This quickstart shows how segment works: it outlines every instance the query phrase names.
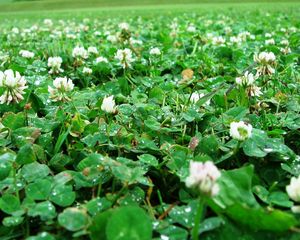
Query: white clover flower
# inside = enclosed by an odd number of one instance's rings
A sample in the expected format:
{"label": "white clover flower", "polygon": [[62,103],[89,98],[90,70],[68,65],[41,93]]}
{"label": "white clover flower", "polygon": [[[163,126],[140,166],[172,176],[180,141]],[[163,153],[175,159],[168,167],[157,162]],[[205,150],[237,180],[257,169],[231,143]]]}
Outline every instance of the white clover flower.
{"label": "white clover flower", "polygon": [[34,57],[34,53],[26,50],[22,50],[18,53],[24,58],[33,58]]}
{"label": "white clover flower", "polygon": [[53,102],[62,101],[69,101],[70,99],[68,95],[73,90],[74,86],[74,85],[71,79],[65,78],[67,77],[61,78],[59,77],[54,80],[53,83],[54,88],[53,88],[50,86],[48,86],[48,91],[50,94],[50,98]]}
{"label": "white clover flower", "polygon": [[251,137],[252,133],[252,126],[251,124],[247,124],[242,121],[238,122],[232,122],[230,125],[230,135],[231,137],[240,141],[242,141],[246,140],[246,139]]}
{"label": "white clover flower", "polygon": [[187,32],[193,33],[196,32],[196,27],[192,24],[190,24],[187,28]]}
{"label": "white clover flower", "polygon": [[289,31],[294,33],[298,31],[299,30],[295,27],[293,26],[289,28]]}
{"label": "white clover flower", "polygon": [[100,56],[101,57],[96,58],[95,62],[96,64],[101,63],[108,63],[108,59],[104,57]]}
{"label": "white clover flower", "polygon": [[92,47],[88,47],[88,50],[87,50],[89,54],[98,54],[98,51],[96,47],[90,46]]}
{"label": "white clover flower", "polygon": [[14,74],[13,70],[10,69],[5,71],[4,72],[0,71],[0,88],[3,88],[4,90],[3,94],[0,97],[0,103],[2,104],[6,103],[9,104],[12,102],[18,102],[24,99],[23,98],[24,91],[27,87],[25,78],[21,76],[19,72],[16,71]]}
{"label": "white clover flower", "polygon": [[280,31],[285,33],[286,31],[287,33],[287,29],[282,27],[281,29],[280,27]]}
{"label": "white clover flower", "polygon": [[72,56],[75,58],[79,58],[86,59],[88,58],[88,51],[83,47],[76,46],[73,50],[72,52]]}
{"label": "white clover flower", "polygon": [[292,177],[289,185],[287,187],[286,185],[286,190],[288,194],[291,199],[297,202],[300,202],[300,175],[298,178],[294,177]]}
{"label": "white clover flower", "polygon": [[[205,96],[205,94],[203,93],[199,93],[196,92],[192,93],[192,94],[190,98],[190,102],[194,104],[198,102],[199,100]],[[210,100],[207,100],[204,105],[206,106],[210,105]]]}
{"label": "white clover flower", "polygon": [[289,41],[287,39],[283,39],[280,43],[280,44],[288,46],[289,45]]}
{"label": "white clover flower", "polygon": [[248,37],[252,40],[255,40],[256,36],[252,34]]}
{"label": "white clover flower", "polygon": [[264,93],[261,92],[261,88],[255,85],[252,85],[248,87],[247,90],[249,96],[256,97],[260,96]]}
{"label": "white clover flower", "polygon": [[158,55],[156,56],[161,55],[161,52],[159,48],[155,47],[153,48],[151,48],[149,52],[151,55]]}
{"label": "white clover flower", "polygon": [[131,63],[134,62],[133,56],[132,55],[132,51],[130,49],[126,48],[123,50],[118,50],[115,56],[115,59],[119,60],[120,64],[123,68],[126,68],[131,67]]}
{"label": "white clover flower", "polygon": [[272,36],[272,34],[270,33],[266,33],[265,36],[267,38],[271,38]]}
{"label": "white clover flower", "polygon": [[218,169],[214,164],[213,162],[209,161],[202,163],[204,162],[199,162],[191,161],[190,163],[189,172],[189,176],[187,177],[185,182],[187,187],[193,188],[197,188],[200,192],[201,193],[208,196],[213,196],[217,195],[219,191],[219,187],[217,181],[220,176],[221,176],[221,172]]}
{"label": "white clover flower", "polygon": [[117,36],[115,35],[108,35],[107,38],[107,40],[111,42],[112,43],[116,43],[118,40]]}
{"label": "white clover flower", "polygon": [[91,68],[85,67],[84,67],[82,71],[82,73],[88,75],[92,74],[92,72],[93,72]]}
{"label": "white clover flower", "polygon": [[262,52],[258,54],[254,54],[254,61],[259,65],[256,69],[258,74],[260,75],[264,75],[266,74],[270,75],[274,73],[275,73],[275,69],[273,67],[275,64],[276,58],[273,52]]}
{"label": "white clover flower", "polygon": [[239,37],[242,41],[246,41],[248,37],[252,38],[250,37],[254,35],[249,34],[251,33],[247,31],[242,31],[244,32],[240,32],[238,35],[238,39]]}
{"label": "white clover flower", "polygon": [[104,97],[101,107],[101,111],[102,110],[108,113],[115,113],[116,111],[115,103],[114,96]]}
{"label": "white clover flower", "polygon": [[118,27],[122,30],[127,30],[125,31],[129,30],[129,24],[125,22],[123,22],[119,24]]}
{"label": "white clover flower", "polygon": [[228,35],[232,33],[232,28],[228,26],[227,25],[224,29],[226,35]]}
{"label": "white clover flower", "polygon": [[255,81],[257,78],[257,77],[247,71],[246,71],[242,77],[237,77],[235,80],[236,84],[240,86],[248,86],[253,85]]}
{"label": "white clover flower", "polygon": [[233,43],[234,43],[238,44],[242,42],[242,39],[240,37],[232,36],[230,38],[230,42]]}
{"label": "white clover flower", "polygon": [[129,40],[132,45],[142,45],[143,43],[143,41],[136,39],[130,38]]}
{"label": "white clover flower", "polygon": [[275,40],[273,38],[265,40],[265,44],[268,45],[275,45]]}
{"label": "white clover flower", "polygon": [[53,26],[53,21],[50,19],[44,19],[43,23],[47,26],[49,27]]}
{"label": "white clover flower", "polygon": [[15,28],[11,28],[13,29],[11,30],[13,34],[14,34],[18,35],[20,32],[18,28],[17,27],[13,27]]}
{"label": "white clover flower", "polygon": [[287,54],[291,53],[291,48],[287,47],[283,48],[280,48],[280,51],[284,54],[286,55]]}
{"label": "white clover flower", "polygon": [[227,41],[221,36],[216,36],[212,38],[212,44],[215,45],[222,45]]}
{"label": "white clover flower", "polygon": [[52,68],[51,69],[49,72],[49,74],[56,74],[64,71],[61,69],[62,59],[61,57],[49,57],[48,60],[48,67]]}

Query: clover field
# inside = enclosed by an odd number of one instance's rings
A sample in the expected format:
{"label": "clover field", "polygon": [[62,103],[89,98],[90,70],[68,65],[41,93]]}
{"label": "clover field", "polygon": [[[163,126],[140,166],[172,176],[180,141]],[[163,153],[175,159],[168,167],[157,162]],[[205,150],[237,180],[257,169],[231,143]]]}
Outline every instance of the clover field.
{"label": "clover field", "polygon": [[29,13],[4,13],[0,16],[0,239],[52,240],[57,239],[157,240],[210,239],[265,239],[300,240],[300,76],[299,72],[300,40],[300,3],[270,4],[221,4],[165,6],[157,10],[141,7],[134,11],[129,9],[83,10]]}

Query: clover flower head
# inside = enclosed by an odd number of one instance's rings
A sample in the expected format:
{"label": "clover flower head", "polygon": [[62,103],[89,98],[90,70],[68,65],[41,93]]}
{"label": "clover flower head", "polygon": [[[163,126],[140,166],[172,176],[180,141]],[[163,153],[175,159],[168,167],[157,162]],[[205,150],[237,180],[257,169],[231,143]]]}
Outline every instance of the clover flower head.
{"label": "clover flower head", "polygon": [[4,92],[3,93],[0,97],[0,103],[2,104],[6,103],[9,104],[13,102],[18,102],[24,99],[23,98],[24,90],[27,88],[26,83],[26,81],[24,77],[20,75],[20,73],[16,71],[15,74],[13,70],[9,69],[4,71],[4,72],[0,71],[0,88],[4,88]]}
{"label": "clover flower head", "polygon": [[88,75],[92,74],[92,72],[93,72],[91,68],[85,67],[84,67],[82,71],[82,73]]}
{"label": "clover flower head", "polygon": [[88,50],[87,50],[89,54],[98,54],[98,51],[96,47],[90,46],[92,47],[88,47]]}
{"label": "clover flower head", "polygon": [[121,22],[123,23],[119,23],[118,27],[122,30],[127,30],[125,31],[129,30],[129,24],[125,22]]}
{"label": "clover flower head", "polygon": [[[292,177],[289,185],[287,187],[286,185],[286,190],[290,198],[296,202],[300,202],[300,176],[296,177]],[[300,206],[292,206],[291,208],[292,212],[296,213],[300,213]]]}
{"label": "clover flower head", "polygon": [[276,70],[272,67],[275,65],[276,57],[273,52],[262,52],[258,54],[254,54],[254,60],[258,65],[256,69],[258,74],[261,75],[266,75],[264,74],[270,75],[274,73],[275,71]]}
{"label": "clover flower head", "polygon": [[68,101],[70,100],[69,95],[69,93],[73,90],[74,86],[72,80],[65,77],[61,78],[60,76],[53,81],[53,84],[54,88],[53,88],[50,86],[48,86],[48,91],[50,94],[50,99],[54,102],[61,101],[63,102]]}
{"label": "clover flower head", "polygon": [[27,59],[33,58],[35,54],[32,52],[25,50],[20,50],[19,54],[24,58],[29,58]]}
{"label": "clover flower head", "polygon": [[100,56],[101,57],[96,58],[95,62],[96,64],[101,63],[108,63],[108,59],[104,57]]}
{"label": "clover flower head", "polygon": [[77,46],[73,49],[72,54],[72,55],[74,58],[81,59],[87,59],[88,57],[88,51],[83,47]]}
{"label": "clover flower head", "polygon": [[48,67],[52,68],[51,69],[49,72],[49,74],[57,74],[64,71],[61,69],[62,59],[61,57],[49,57],[48,60]]}
{"label": "clover flower head", "polygon": [[216,36],[212,38],[212,44],[215,45],[222,45],[227,41],[221,36]]}
{"label": "clover flower head", "polygon": [[104,97],[101,107],[101,111],[102,110],[108,113],[115,113],[116,109],[115,103],[114,96]]}
{"label": "clover flower head", "polygon": [[195,28],[194,24],[190,24],[187,28],[187,32],[193,33],[196,32],[196,26]]}
{"label": "clover flower head", "polygon": [[155,47],[153,48],[151,48],[149,52],[151,56],[152,55],[158,55],[156,56],[161,55],[161,52],[159,48]]}
{"label": "clover flower head", "polygon": [[239,77],[236,78],[235,81],[237,85],[242,86],[248,86],[253,85],[257,77],[247,71],[246,71],[243,76]]}
{"label": "clover flower head", "polygon": [[126,68],[131,67],[131,63],[134,62],[133,56],[132,55],[132,51],[130,49],[126,48],[122,50],[120,49],[118,50],[115,56],[115,59],[119,60],[119,64],[124,68]]}
{"label": "clover flower head", "polygon": [[189,175],[186,179],[185,183],[187,187],[193,188],[197,188],[201,194],[203,194],[211,197],[217,195],[219,191],[219,187],[217,181],[220,176],[221,176],[221,172],[218,169],[214,164],[213,162],[209,161],[205,162],[201,162],[191,161],[190,164],[189,171]]}
{"label": "clover flower head", "polygon": [[230,136],[234,139],[236,139],[240,141],[243,141],[251,137],[252,133],[252,125],[250,124],[246,124],[245,122],[241,121],[237,122],[232,122],[230,125]]}

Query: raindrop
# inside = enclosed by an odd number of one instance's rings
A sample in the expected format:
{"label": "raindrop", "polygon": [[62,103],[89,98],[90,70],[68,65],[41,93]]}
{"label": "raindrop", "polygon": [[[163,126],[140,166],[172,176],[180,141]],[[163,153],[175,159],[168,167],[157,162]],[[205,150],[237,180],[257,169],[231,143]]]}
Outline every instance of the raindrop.
{"label": "raindrop", "polygon": [[169,237],[165,235],[161,235],[161,240],[169,240]]}
{"label": "raindrop", "polygon": [[189,207],[185,209],[185,212],[188,212],[186,213],[191,212],[191,207]]}
{"label": "raindrop", "polygon": [[263,150],[267,153],[269,153],[273,151],[273,149],[271,148],[266,148]]}

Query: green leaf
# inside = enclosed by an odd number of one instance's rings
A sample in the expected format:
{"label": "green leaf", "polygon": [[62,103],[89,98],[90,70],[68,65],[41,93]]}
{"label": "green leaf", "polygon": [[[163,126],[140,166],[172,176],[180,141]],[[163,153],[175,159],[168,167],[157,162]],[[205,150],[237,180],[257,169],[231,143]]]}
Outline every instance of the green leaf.
{"label": "green leaf", "polygon": [[55,240],[55,237],[54,237],[50,234],[47,232],[43,232],[39,233],[39,234],[35,236],[31,236],[25,239],[28,240]]}
{"label": "green leaf", "polygon": [[286,193],[277,191],[275,192],[273,192],[269,195],[268,200],[271,203],[278,206],[283,207],[291,208],[293,206],[293,202],[289,200],[289,196]]}
{"label": "green leaf", "polygon": [[104,158],[105,157],[100,154],[92,153],[94,154],[91,154],[87,157],[82,160],[77,166],[78,170],[82,171],[83,170],[88,167],[92,167],[92,166],[96,167],[103,164]]}
{"label": "green leaf", "polygon": [[110,209],[102,213],[98,213],[92,220],[92,223],[90,227],[89,226],[90,236],[92,240],[96,240],[100,239],[103,240],[107,240],[106,232],[105,231],[108,221],[108,220],[112,215],[114,211],[115,210]]}
{"label": "green leaf", "polygon": [[50,170],[48,166],[44,164],[36,163],[38,162],[32,162],[34,163],[27,164],[22,167],[21,172],[21,173],[23,177],[26,181],[31,182],[35,180],[35,179],[44,178],[50,174]]}
{"label": "green leaf", "polygon": [[56,185],[53,189],[52,191],[49,199],[56,204],[62,207],[70,206],[74,201],[76,196],[75,192],[72,191],[72,186],[68,185]]}
{"label": "green leaf", "polygon": [[19,148],[26,144],[32,144],[37,140],[40,135],[40,129],[32,127],[23,127],[12,131],[12,143],[16,145]]}
{"label": "green leaf", "polygon": [[86,207],[90,215],[91,214],[93,216],[99,213],[100,212],[102,212],[111,207],[112,203],[110,201],[105,198],[98,198],[100,197],[90,200],[86,205]]}
{"label": "green leaf", "polygon": [[55,207],[52,203],[48,201],[43,201],[45,202],[40,202],[35,205],[28,210],[28,215],[34,217],[40,216],[41,220],[44,221],[50,220],[56,217],[56,211]]}
{"label": "green leaf", "polygon": [[152,155],[148,154],[144,154],[139,156],[138,157],[140,161],[141,162],[151,166],[157,167],[158,165],[158,160]]}
{"label": "green leaf", "polygon": [[205,219],[202,223],[201,221],[199,232],[200,230],[200,234],[201,233],[213,230],[220,227],[221,226],[225,224],[225,221],[220,217],[212,217]]}
{"label": "green leaf", "polygon": [[145,126],[146,126],[150,129],[154,131],[159,131],[161,127],[161,124],[154,118],[150,118],[144,121]]}
{"label": "green leaf", "polygon": [[4,194],[0,199],[0,209],[4,212],[8,214],[11,214],[19,210],[20,210],[20,203],[19,199],[15,196],[11,194]]}
{"label": "green leaf", "polygon": [[78,231],[84,229],[86,226],[87,228],[88,220],[88,216],[84,211],[77,208],[68,208],[58,215],[58,223],[63,227],[70,231]]}
{"label": "green leaf", "polygon": [[238,107],[234,107],[230,109],[226,112],[224,113],[228,116],[233,120],[237,120],[235,121],[242,120],[244,118],[249,111],[249,109],[245,107],[240,106]]}
{"label": "green leaf", "polygon": [[37,179],[36,181],[27,185],[25,189],[27,197],[29,197],[35,200],[45,200],[49,197],[51,190],[51,186],[52,182],[50,180],[46,179]]}
{"label": "green leaf", "polygon": [[179,240],[188,239],[188,231],[183,228],[177,226],[171,225],[161,230],[160,229],[158,230],[161,235],[161,238],[159,239],[163,239],[163,237],[170,240]]}
{"label": "green leaf", "polygon": [[254,206],[259,206],[251,190],[252,186],[251,187],[254,168],[251,164],[248,166],[237,169],[226,171],[222,171],[221,176],[218,181],[220,189],[219,194],[212,200],[221,208],[225,208],[232,205],[243,202],[246,205],[256,207]]}
{"label": "green leaf", "polygon": [[237,203],[237,204],[230,206],[226,211],[229,217],[242,224],[247,226],[255,231],[260,230],[264,230],[277,232],[281,232],[289,230],[292,227],[299,223],[298,222],[293,215],[283,212],[279,210],[266,210],[260,207],[258,208],[250,208],[244,205]]}
{"label": "green leaf", "polygon": [[120,240],[124,239],[141,240],[148,240],[152,239],[152,225],[148,215],[141,208],[133,206],[127,206],[125,207],[121,207],[115,210],[112,215],[108,220],[106,228],[106,235],[108,240]]}
{"label": "green leaf", "polygon": [[125,165],[119,165],[121,166],[116,166],[112,167],[112,174],[119,179],[124,182],[130,184],[139,183],[147,185],[149,185],[149,183],[146,177],[144,177],[144,175],[146,172],[145,170],[140,167],[138,167],[132,168]]}
{"label": "green leaf", "polygon": [[10,217],[5,217],[2,222],[4,226],[9,227],[11,227],[19,225],[23,222],[24,218],[25,217],[17,216],[12,216]]}
{"label": "green leaf", "polygon": [[22,146],[19,151],[16,160],[16,162],[21,165],[31,163],[36,161],[36,156],[34,152],[33,145],[31,144],[26,144]]}
{"label": "green leaf", "polygon": [[20,113],[15,114],[11,112],[7,112],[9,113],[5,113],[2,119],[2,123],[4,126],[9,128],[13,130],[20,128],[25,126],[25,116],[23,112],[18,112]]}
{"label": "green leaf", "polygon": [[195,214],[196,214],[196,211],[198,200],[194,200],[196,201],[191,201],[188,205],[180,206],[176,206],[173,208],[172,209],[169,214],[170,217],[174,223],[178,223],[182,226],[187,227],[185,228],[190,228],[193,226]]}
{"label": "green leaf", "polygon": [[8,177],[10,173],[12,168],[12,164],[15,160],[16,156],[14,154],[7,152],[9,153],[5,153],[0,156],[0,181],[1,181]]}
{"label": "green leaf", "polygon": [[205,154],[216,160],[219,150],[219,144],[216,136],[214,135],[208,135],[210,136],[205,136],[205,137],[201,139],[198,145],[195,150],[195,154],[200,154],[198,153]]}

